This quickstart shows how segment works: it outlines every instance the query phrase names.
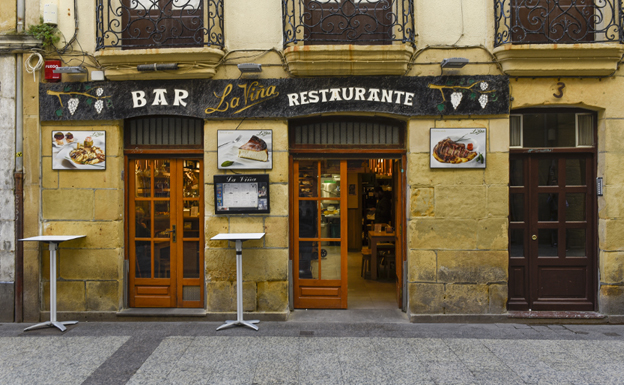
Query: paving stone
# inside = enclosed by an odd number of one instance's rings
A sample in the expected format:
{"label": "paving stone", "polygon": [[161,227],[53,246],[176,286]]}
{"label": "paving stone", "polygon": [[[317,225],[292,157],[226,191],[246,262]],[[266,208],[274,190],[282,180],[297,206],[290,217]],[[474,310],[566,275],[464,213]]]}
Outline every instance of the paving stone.
{"label": "paving stone", "polygon": [[[0,384],[142,384],[352,384],[398,385],[405,384],[621,384],[624,371],[624,327],[587,326],[574,328],[587,333],[580,335],[570,332],[538,332],[532,329],[501,328],[497,325],[409,324],[282,323],[262,322],[258,332],[237,327],[224,333],[214,331],[220,323],[203,322],[199,323],[81,323],[62,334],[52,328],[23,333],[23,324],[0,324]],[[305,338],[300,336],[302,331],[309,332]]]}

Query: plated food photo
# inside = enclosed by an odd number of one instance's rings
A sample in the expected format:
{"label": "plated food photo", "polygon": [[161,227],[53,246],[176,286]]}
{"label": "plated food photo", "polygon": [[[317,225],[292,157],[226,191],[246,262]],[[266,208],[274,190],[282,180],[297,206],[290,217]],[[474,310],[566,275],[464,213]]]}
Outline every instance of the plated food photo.
{"label": "plated food photo", "polygon": [[105,131],[75,131],[66,133],[58,132],[53,132],[53,169],[58,170],[70,169],[89,170],[104,170],[106,158],[105,143]]}
{"label": "plated food photo", "polygon": [[485,129],[431,129],[431,168],[485,168],[485,139],[486,141]]}
{"label": "plated food photo", "polygon": [[272,130],[219,130],[217,135],[218,155],[218,169],[272,169]]}

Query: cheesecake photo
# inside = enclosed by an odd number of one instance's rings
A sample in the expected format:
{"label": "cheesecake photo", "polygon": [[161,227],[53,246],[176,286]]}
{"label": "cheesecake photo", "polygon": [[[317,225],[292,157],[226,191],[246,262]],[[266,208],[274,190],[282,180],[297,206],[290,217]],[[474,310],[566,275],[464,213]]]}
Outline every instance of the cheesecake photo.
{"label": "cheesecake photo", "polygon": [[272,130],[218,130],[217,135],[217,145],[218,169],[272,169]]}
{"label": "cheesecake photo", "polygon": [[264,162],[268,161],[268,151],[266,142],[254,135],[250,138],[248,142],[241,146],[238,151],[238,158],[244,158]]}

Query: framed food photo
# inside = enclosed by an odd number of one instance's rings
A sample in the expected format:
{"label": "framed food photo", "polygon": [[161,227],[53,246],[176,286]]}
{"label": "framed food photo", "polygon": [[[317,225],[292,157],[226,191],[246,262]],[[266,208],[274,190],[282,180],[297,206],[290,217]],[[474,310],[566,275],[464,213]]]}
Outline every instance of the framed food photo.
{"label": "framed food photo", "polygon": [[430,168],[486,168],[486,144],[487,133],[485,128],[431,128],[430,133]]}
{"label": "framed food photo", "polygon": [[53,170],[106,170],[106,135],[105,131],[85,131],[65,130],[65,131],[52,131],[52,166]]}
{"label": "framed food photo", "polygon": [[218,158],[218,169],[272,169],[272,130],[218,130],[217,134]]}

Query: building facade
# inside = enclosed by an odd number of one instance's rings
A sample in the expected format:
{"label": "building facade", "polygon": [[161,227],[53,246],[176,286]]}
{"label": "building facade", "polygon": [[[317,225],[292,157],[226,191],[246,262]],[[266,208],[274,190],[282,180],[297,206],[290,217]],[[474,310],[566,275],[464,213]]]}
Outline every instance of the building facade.
{"label": "building facade", "polygon": [[[376,290],[389,291],[383,306],[403,309],[413,321],[454,316],[499,319],[535,311],[573,311],[615,321],[624,314],[624,222],[620,221],[623,102],[620,96],[622,47],[621,5],[614,0],[589,5],[576,1],[442,1],[406,0],[354,1],[265,0],[241,2],[155,0],[75,2],[26,0],[26,24],[36,24],[51,3],[58,11],[58,27],[65,38],[45,58],[63,60],[61,82],[24,80],[24,236],[82,234],[87,238],[62,244],[57,268],[59,316],[111,319],[129,315],[149,315],[152,308],[176,308],[177,314],[219,319],[236,310],[236,269],[233,243],[210,240],[219,233],[267,233],[261,241],[246,241],[243,268],[244,310],[262,319],[286,319],[294,308],[352,308],[361,304],[364,280]],[[47,249],[27,242],[23,252],[23,315],[26,320],[45,318],[49,305]],[[383,210],[378,202],[384,194],[390,203]]]}

